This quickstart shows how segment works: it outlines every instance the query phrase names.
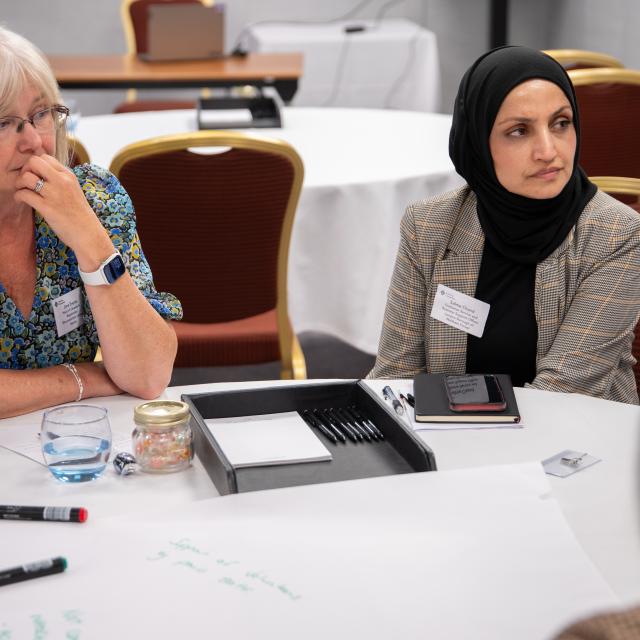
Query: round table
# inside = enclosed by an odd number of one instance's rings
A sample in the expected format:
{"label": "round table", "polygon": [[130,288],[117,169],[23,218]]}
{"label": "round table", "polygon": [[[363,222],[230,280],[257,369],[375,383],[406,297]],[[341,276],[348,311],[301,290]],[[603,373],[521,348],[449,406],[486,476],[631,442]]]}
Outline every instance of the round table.
{"label": "round table", "polygon": [[[295,332],[318,331],[332,334],[368,353],[376,353],[382,323],[387,293],[399,241],[399,222],[408,203],[442,193],[463,184],[448,156],[448,139],[451,117],[441,114],[365,109],[283,108],[281,129],[245,129],[252,133],[286,140],[299,152],[305,164],[305,178],[292,235],[289,264],[289,310]],[[193,131],[197,128],[195,110],[134,113],[85,117],[78,122],[76,134],[86,147],[93,163],[107,167],[118,150],[130,143],[165,134]]]}

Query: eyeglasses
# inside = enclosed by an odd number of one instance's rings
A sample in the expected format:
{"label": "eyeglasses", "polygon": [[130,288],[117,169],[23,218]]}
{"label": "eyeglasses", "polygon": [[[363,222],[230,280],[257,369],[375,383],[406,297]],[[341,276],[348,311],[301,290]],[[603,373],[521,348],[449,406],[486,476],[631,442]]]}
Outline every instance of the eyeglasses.
{"label": "eyeglasses", "polygon": [[16,116],[8,116],[0,117],[0,140],[4,140],[8,138],[13,134],[20,134],[23,130],[26,123],[30,123],[34,129],[40,133],[48,133],[63,126],[69,114],[69,109],[62,105],[52,105],[54,106],[43,109],[37,111],[27,118],[23,118]]}

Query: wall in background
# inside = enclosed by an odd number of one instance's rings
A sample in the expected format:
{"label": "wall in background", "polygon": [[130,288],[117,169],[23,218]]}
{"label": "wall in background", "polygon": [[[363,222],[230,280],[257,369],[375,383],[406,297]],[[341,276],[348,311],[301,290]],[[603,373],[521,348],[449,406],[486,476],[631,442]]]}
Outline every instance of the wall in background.
{"label": "wall in background", "polygon": [[[489,14],[490,0],[401,0],[391,3],[386,0],[322,0],[227,0],[227,41],[230,49],[245,24],[265,20],[306,20],[319,21],[335,19],[357,8],[352,20],[376,17],[386,5],[385,17],[406,17],[435,32],[439,47],[442,83],[442,111],[450,113],[459,81],[464,71],[475,58],[488,48]],[[576,47],[603,51],[620,57],[627,66],[640,68],[640,46],[634,36],[640,31],[640,13],[636,8],[637,0],[609,0],[606,4],[596,0],[537,0],[533,2],[511,0],[509,26],[510,42],[540,48]],[[0,19],[4,25],[26,36],[47,53],[97,54],[121,53],[127,50],[120,20],[120,0],[21,0],[15,3],[4,0]],[[83,114],[109,113],[124,97],[124,91],[75,91],[64,95],[76,98]]]}

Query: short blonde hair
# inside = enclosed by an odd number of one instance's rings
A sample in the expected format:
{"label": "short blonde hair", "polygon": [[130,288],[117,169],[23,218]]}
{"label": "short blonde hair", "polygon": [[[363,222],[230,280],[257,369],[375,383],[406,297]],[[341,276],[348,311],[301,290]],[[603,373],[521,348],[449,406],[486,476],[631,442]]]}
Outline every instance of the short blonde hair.
{"label": "short blonde hair", "polygon": [[[31,86],[42,93],[47,102],[52,105],[61,103],[61,96],[57,82],[50,66],[44,55],[38,48],[25,38],[5,28],[0,25],[0,114],[6,114],[18,100],[21,94],[27,87]],[[62,126],[56,132],[56,158],[64,164],[68,164],[69,154],[66,126]]]}

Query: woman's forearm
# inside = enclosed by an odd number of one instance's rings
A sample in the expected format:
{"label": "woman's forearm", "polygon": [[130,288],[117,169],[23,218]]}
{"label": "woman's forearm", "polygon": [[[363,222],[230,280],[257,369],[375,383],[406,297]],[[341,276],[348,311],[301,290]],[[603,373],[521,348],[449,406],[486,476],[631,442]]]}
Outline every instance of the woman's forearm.
{"label": "woman's forearm", "polygon": [[[64,365],[39,369],[9,370],[0,369],[0,419],[20,415],[48,407],[75,401],[79,395],[79,385],[73,374]],[[83,387],[82,399],[118,394],[122,392],[111,380],[102,366],[94,363],[84,363],[75,365]]]}

